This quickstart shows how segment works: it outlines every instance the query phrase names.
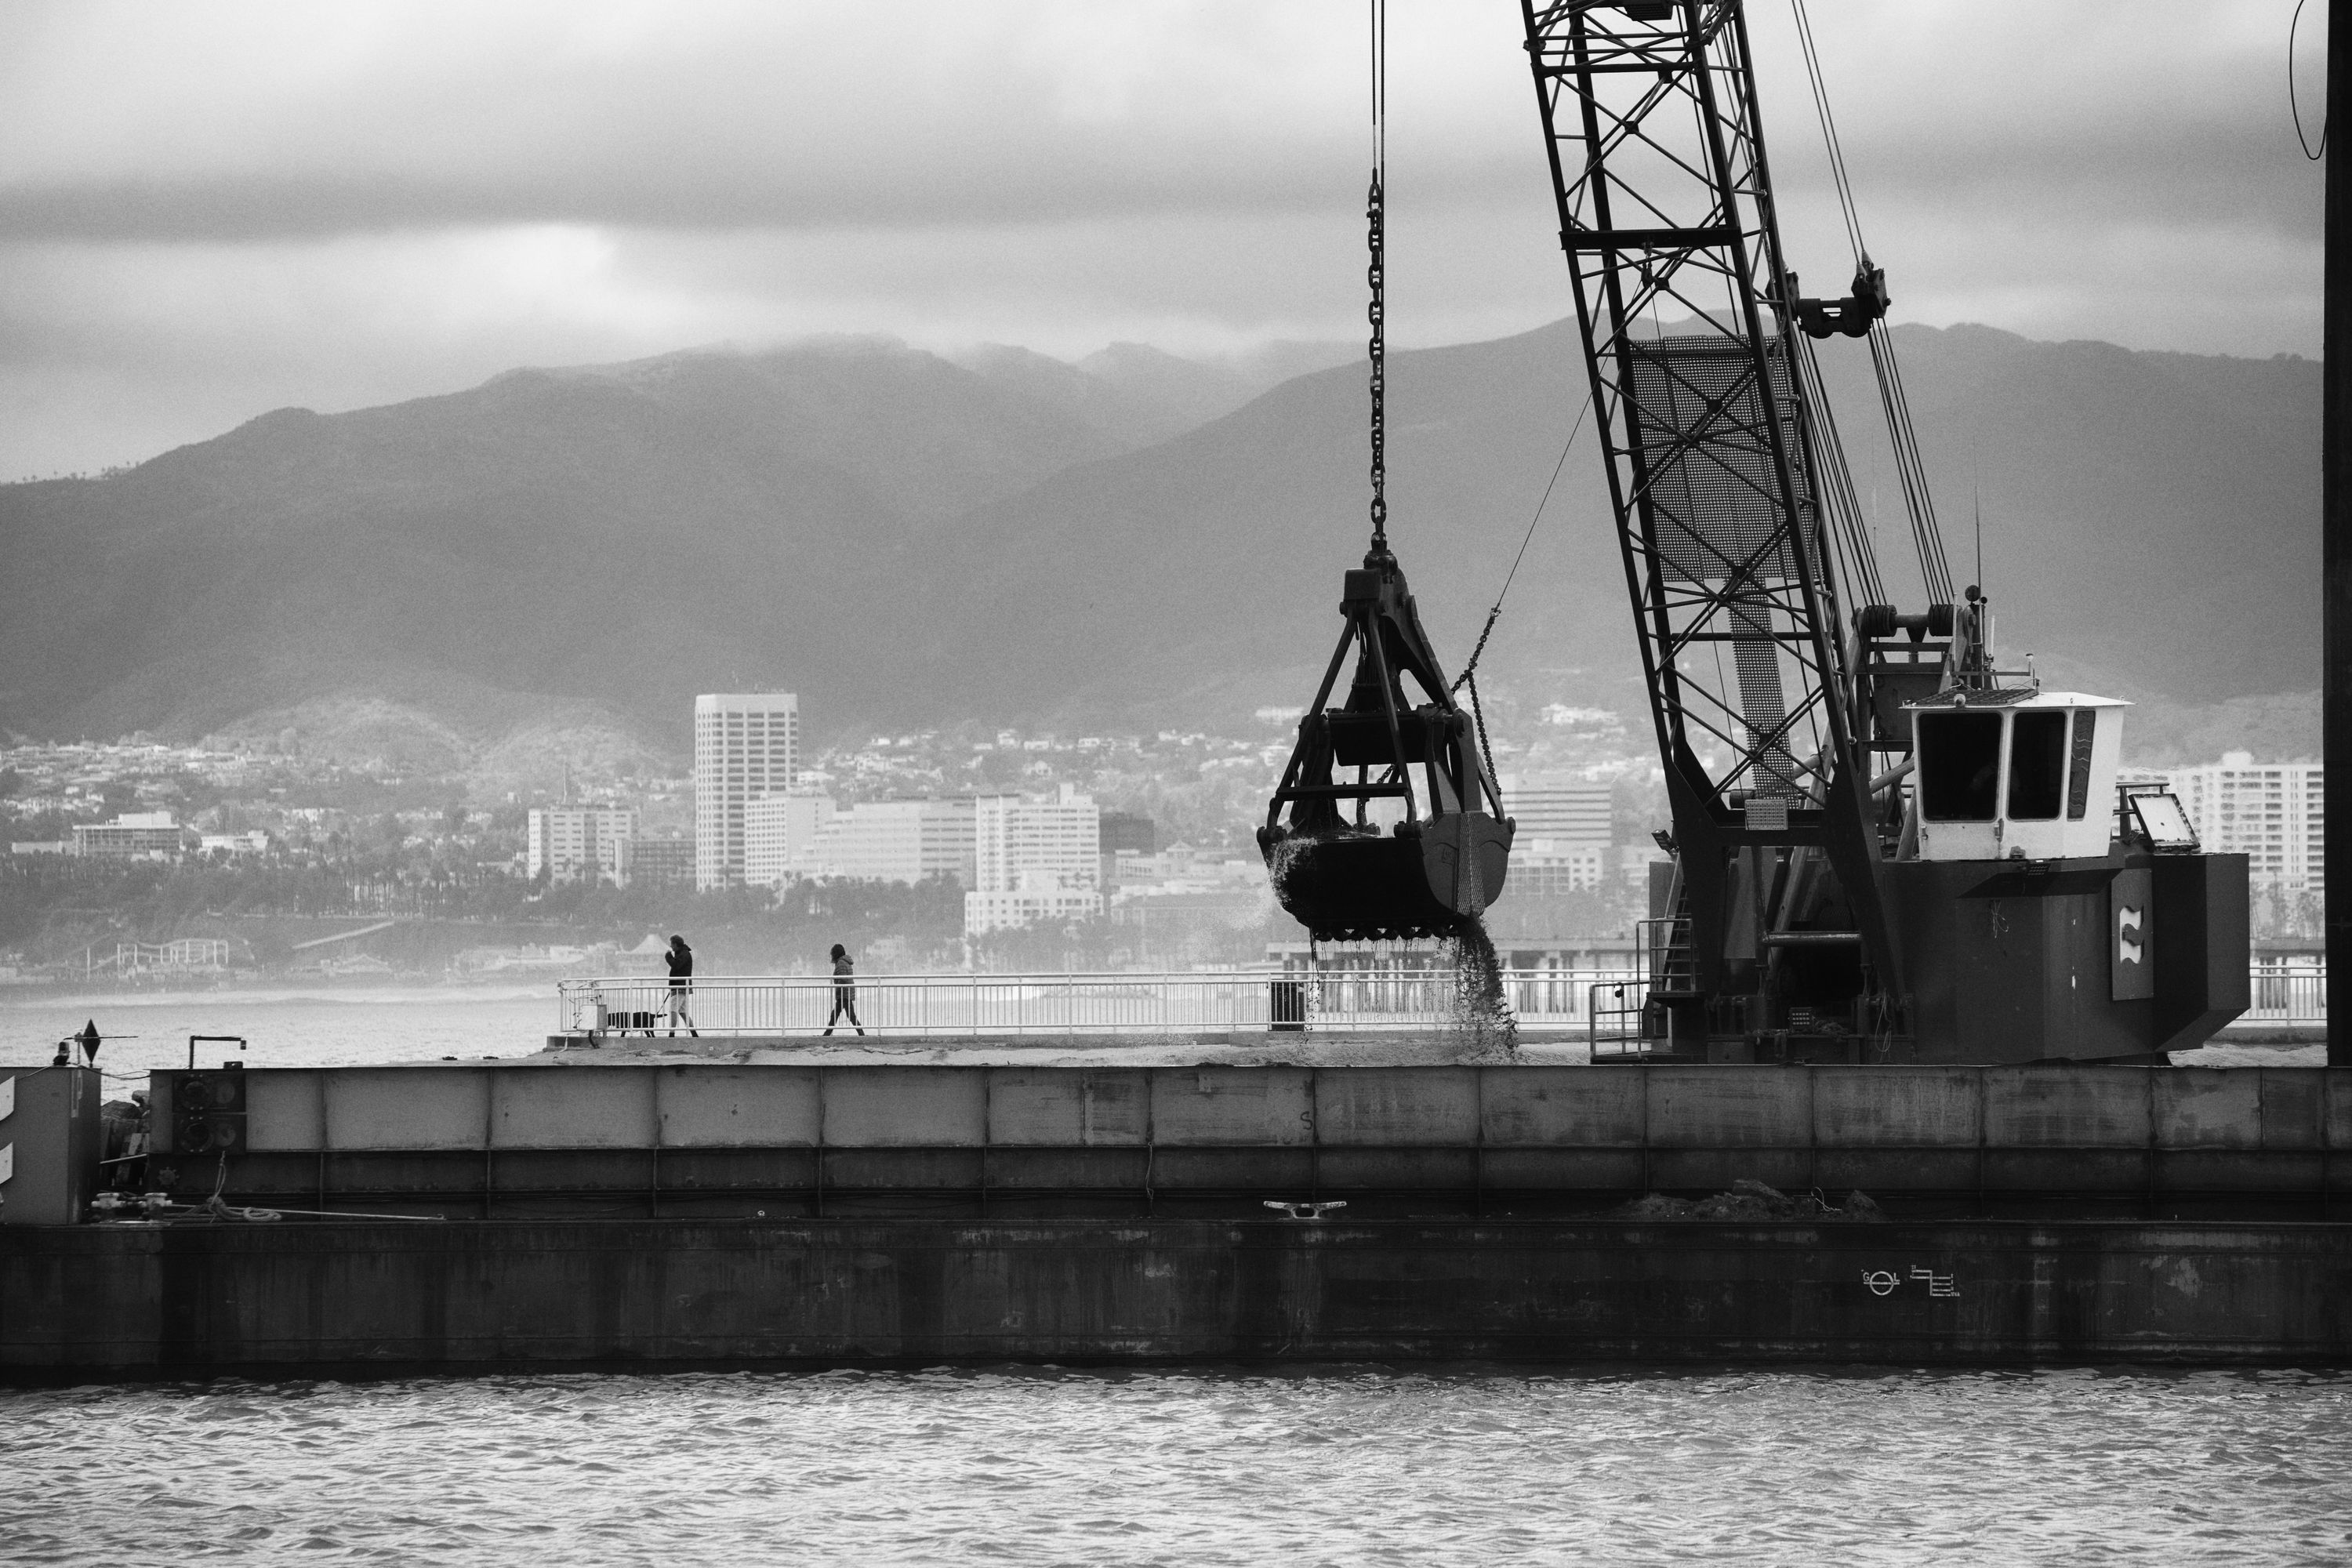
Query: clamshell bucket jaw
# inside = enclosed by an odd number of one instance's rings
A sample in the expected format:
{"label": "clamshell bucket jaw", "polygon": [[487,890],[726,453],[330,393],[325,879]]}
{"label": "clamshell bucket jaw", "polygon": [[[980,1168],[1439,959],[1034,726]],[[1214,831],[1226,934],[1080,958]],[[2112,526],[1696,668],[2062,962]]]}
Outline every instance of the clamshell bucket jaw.
{"label": "clamshell bucket jaw", "polygon": [[[1341,612],[1347,622],[1258,837],[1278,901],[1319,941],[1453,936],[1475,921],[1504,888],[1513,829],[1474,736],[1472,719],[1454,702],[1394,555],[1378,547],[1346,576]],[[1329,707],[1333,689],[1352,648],[1358,660],[1344,702]],[[1425,700],[1410,702],[1402,682],[1409,676]]]}

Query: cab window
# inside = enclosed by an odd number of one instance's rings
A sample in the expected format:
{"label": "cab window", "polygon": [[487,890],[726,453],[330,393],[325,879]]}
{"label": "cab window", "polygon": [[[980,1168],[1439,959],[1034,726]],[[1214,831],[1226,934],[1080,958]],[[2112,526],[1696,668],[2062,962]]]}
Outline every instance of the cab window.
{"label": "cab window", "polygon": [[2020,711],[2014,715],[2011,742],[2008,816],[2012,820],[2053,820],[2061,813],[2067,759],[2067,711],[2062,710]]}
{"label": "cab window", "polygon": [[1918,715],[1916,724],[1921,810],[1929,821],[1992,821],[1997,814],[2002,719],[1995,712],[1950,712]]}

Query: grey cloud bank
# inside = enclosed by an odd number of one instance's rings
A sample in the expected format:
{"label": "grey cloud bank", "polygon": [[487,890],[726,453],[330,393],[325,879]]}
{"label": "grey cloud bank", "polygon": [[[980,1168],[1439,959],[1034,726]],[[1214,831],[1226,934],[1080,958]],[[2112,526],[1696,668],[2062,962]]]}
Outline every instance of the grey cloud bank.
{"label": "grey cloud bank", "polygon": [[[511,364],[614,358],[712,340],[877,330],[939,345],[998,339],[1071,355],[1124,338],[1195,353],[1357,331],[1365,136],[1358,4],[1084,5],[17,5],[0,25],[0,475],[133,459],[283,403],[334,408],[462,386]],[[1906,321],[1981,320],[2027,333],[2218,353],[2316,352],[2320,180],[2295,148],[2284,99],[2288,3],[1962,4],[1816,0],[1814,16],[1869,232]],[[1567,310],[1515,5],[1392,5],[1393,326],[1404,342],[1432,342],[1525,329]],[[1776,165],[1798,264],[1812,280],[1845,267],[1785,9],[1754,7]]]}

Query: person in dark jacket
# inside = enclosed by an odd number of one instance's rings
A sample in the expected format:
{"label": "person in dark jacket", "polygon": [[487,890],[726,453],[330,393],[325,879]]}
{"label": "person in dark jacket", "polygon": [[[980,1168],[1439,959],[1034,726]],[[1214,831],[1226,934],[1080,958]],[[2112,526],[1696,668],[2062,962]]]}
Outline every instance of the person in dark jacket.
{"label": "person in dark jacket", "polygon": [[682,935],[674,934],[664,956],[669,976],[667,1015],[670,1037],[674,1037],[677,1026],[682,1023],[688,1027],[690,1037],[699,1037],[688,1010],[694,956]]}
{"label": "person in dark jacket", "polygon": [[838,1021],[845,1014],[860,1037],[865,1033],[855,1009],[854,963],[843,945],[836,943],[831,949],[832,968],[835,978],[833,1009],[824,1034],[832,1035]]}

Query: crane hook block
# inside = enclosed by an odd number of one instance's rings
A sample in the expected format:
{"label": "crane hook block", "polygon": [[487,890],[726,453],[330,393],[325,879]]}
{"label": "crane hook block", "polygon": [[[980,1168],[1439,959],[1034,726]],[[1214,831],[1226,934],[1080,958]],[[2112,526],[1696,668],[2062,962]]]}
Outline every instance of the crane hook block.
{"label": "crane hook block", "polygon": [[1872,324],[1884,318],[1892,302],[1885,291],[1883,268],[1873,267],[1865,260],[1858,267],[1849,296],[1841,300],[1797,299],[1796,309],[1799,328],[1808,336],[1821,340],[1838,334],[1856,338],[1866,336]]}
{"label": "crane hook block", "polygon": [[[1485,766],[1470,718],[1454,702],[1394,555],[1381,551],[1347,574],[1341,613],[1347,622],[1257,837],[1278,900],[1318,941],[1454,936],[1470,925],[1503,890],[1515,825],[1503,812],[1498,789]],[[1343,702],[1330,705],[1336,680],[1352,650],[1357,663]],[[1424,700],[1412,702],[1403,685],[1409,677]]]}

